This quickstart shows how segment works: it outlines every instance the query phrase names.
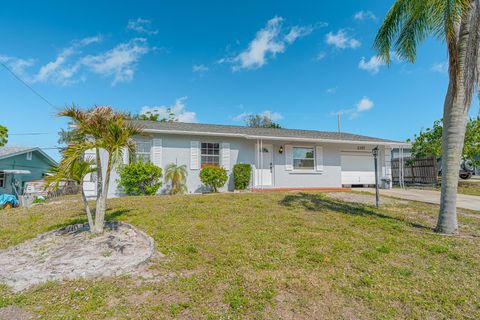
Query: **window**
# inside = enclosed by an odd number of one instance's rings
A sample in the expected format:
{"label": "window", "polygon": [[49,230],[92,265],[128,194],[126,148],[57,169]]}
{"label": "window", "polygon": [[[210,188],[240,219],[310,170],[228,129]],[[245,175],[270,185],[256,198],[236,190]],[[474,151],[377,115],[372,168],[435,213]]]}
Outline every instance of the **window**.
{"label": "window", "polygon": [[201,166],[202,168],[209,165],[220,165],[220,147],[219,143],[201,143]]}
{"label": "window", "polygon": [[4,172],[0,172],[0,188],[4,188],[5,186],[6,174]]}
{"label": "window", "polygon": [[150,162],[151,160],[151,141],[149,140],[137,140],[136,143],[136,160],[146,162]]}
{"label": "window", "polygon": [[26,155],[26,159],[28,160],[32,160],[32,152],[28,152]]}
{"label": "window", "polygon": [[299,170],[313,170],[314,168],[314,148],[312,147],[293,147],[293,163],[294,169]]}

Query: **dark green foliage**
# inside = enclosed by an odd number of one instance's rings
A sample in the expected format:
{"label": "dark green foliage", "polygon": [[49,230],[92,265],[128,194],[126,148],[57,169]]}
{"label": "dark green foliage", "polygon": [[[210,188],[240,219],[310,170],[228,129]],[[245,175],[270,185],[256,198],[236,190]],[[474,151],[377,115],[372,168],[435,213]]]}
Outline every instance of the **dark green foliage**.
{"label": "dark green foliage", "polygon": [[119,186],[129,195],[155,195],[162,184],[161,177],[162,179],[162,169],[155,165],[149,162],[135,162],[122,166],[119,170],[120,177]]}
{"label": "dark green foliage", "polygon": [[7,142],[8,140],[8,129],[4,126],[0,125],[0,146],[4,146]]}
{"label": "dark green foliage", "polygon": [[259,114],[255,115],[249,115],[246,119],[245,121],[247,126],[251,127],[266,128],[281,128],[280,124],[276,123],[267,115],[262,114]]}
{"label": "dark green foliage", "polygon": [[[417,135],[415,135],[412,145],[412,153],[414,157],[421,158],[430,156],[434,156],[436,158],[440,158],[442,154],[442,142],[443,124],[442,120],[436,120],[433,125],[433,127],[423,130]],[[476,158],[480,153],[480,117],[475,118],[468,119],[465,137],[462,158],[471,161],[476,165],[480,165],[480,160]]]}
{"label": "dark green foliage", "polygon": [[236,190],[244,190],[249,186],[251,177],[251,166],[250,164],[246,164],[238,163],[240,164],[235,164],[233,168],[234,181],[234,185]]}
{"label": "dark green foliage", "polygon": [[226,170],[224,168],[217,166],[205,166],[200,172],[200,179],[202,183],[211,188],[213,192],[218,192],[218,189],[224,186],[228,178]]}

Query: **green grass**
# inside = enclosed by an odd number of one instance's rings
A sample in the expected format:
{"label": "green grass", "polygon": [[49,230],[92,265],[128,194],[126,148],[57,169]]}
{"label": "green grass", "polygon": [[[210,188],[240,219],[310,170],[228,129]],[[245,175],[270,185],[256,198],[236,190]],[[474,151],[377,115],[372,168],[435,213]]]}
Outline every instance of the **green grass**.
{"label": "green grass", "polygon": [[[353,318],[358,319],[443,319],[480,318],[480,214],[471,212],[460,216],[461,234],[452,238],[433,233],[438,207],[419,203],[398,204],[378,209],[330,200],[320,193],[225,194],[196,196],[131,197],[109,201],[109,218],[129,222],[155,238],[157,249],[167,257],[154,259],[148,266],[156,276],[153,282],[127,276],[100,280],[83,280],[47,283],[14,295],[4,286],[0,288],[0,307],[14,304],[49,319],[165,319],[171,318],[232,319],[320,318],[325,319]],[[21,209],[0,212],[0,249],[17,244],[40,233],[83,220],[80,202],[44,205],[29,210]]]}
{"label": "green grass", "polygon": [[462,194],[471,195],[480,196],[480,182],[460,181],[459,183],[458,192]]}

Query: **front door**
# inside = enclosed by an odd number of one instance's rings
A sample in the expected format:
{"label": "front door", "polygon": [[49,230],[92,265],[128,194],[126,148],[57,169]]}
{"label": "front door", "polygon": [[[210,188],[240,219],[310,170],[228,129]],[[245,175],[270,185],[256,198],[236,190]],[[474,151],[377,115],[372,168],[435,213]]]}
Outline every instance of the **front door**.
{"label": "front door", "polygon": [[273,145],[269,144],[263,144],[257,153],[257,158],[256,183],[257,186],[272,186],[273,182]]}

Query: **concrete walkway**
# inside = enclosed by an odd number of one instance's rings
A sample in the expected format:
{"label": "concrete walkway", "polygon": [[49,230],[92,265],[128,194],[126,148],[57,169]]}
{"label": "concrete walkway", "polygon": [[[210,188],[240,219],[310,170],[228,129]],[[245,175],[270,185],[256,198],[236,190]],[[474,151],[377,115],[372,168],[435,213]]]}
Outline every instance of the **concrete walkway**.
{"label": "concrete walkway", "polygon": [[[395,188],[388,190],[380,190],[380,195],[390,196],[402,199],[417,201],[435,204],[440,204],[440,192],[438,191],[417,189],[408,189],[404,190]],[[473,210],[480,211],[480,196],[458,194],[457,203],[457,208],[461,208]],[[371,193],[375,193],[375,189],[371,188],[361,188],[357,189],[351,189],[354,191],[366,191]]]}

